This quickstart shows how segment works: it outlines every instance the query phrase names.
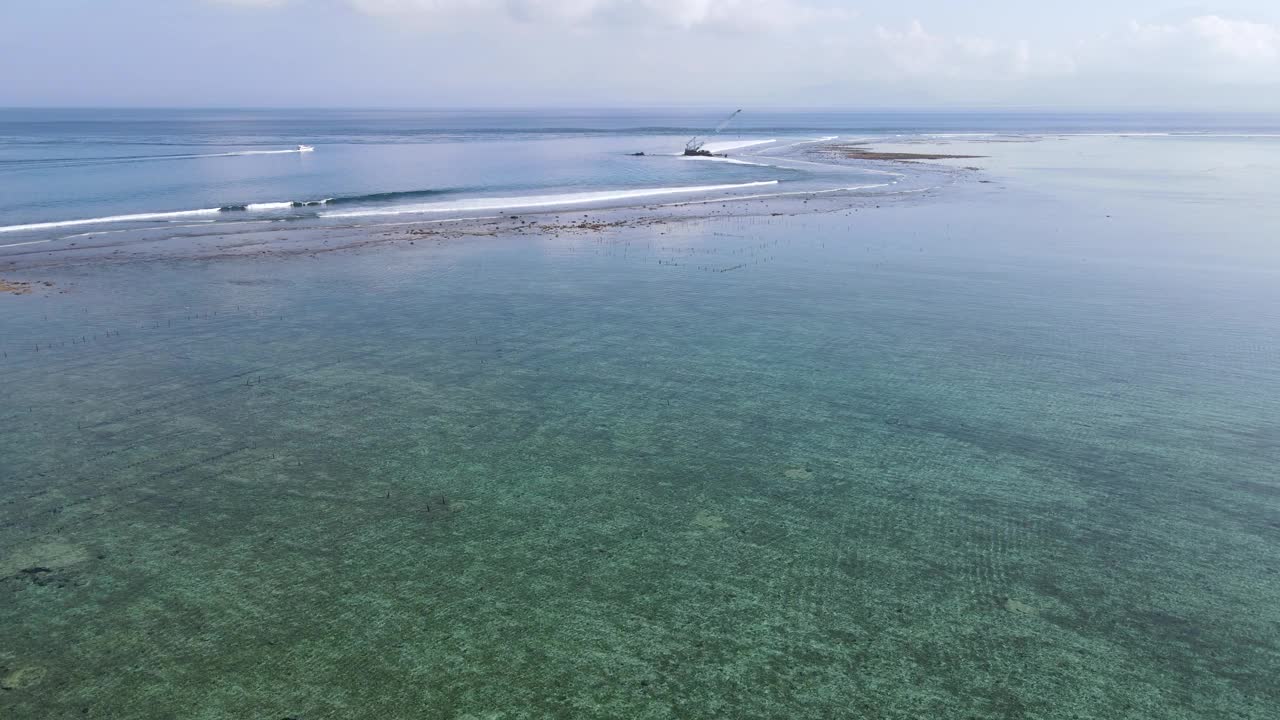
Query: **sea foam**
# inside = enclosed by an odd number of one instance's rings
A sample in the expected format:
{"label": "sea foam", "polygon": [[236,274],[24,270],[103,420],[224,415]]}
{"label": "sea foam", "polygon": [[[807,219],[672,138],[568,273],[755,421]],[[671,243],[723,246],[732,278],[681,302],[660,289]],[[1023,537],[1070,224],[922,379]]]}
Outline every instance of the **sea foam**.
{"label": "sea foam", "polygon": [[428,203],[340,211],[322,212],[319,216],[327,218],[344,218],[446,212],[459,212],[564,206],[616,201],[679,194],[710,192],[776,185],[778,180],[770,180],[736,184],[655,188],[590,192],[552,195],[493,198],[480,198],[450,202]]}
{"label": "sea foam", "polygon": [[74,220],[50,222],[5,226],[0,226],[0,233],[50,229],[58,228],[110,223],[154,221],[214,214],[221,212],[219,208],[204,209],[169,212],[133,214]]}

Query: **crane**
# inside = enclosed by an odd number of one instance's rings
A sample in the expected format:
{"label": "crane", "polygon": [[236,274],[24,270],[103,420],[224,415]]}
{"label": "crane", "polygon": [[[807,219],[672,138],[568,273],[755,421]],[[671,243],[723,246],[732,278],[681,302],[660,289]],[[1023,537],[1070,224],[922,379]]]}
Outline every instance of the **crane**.
{"label": "crane", "polygon": [[[686,144],[684,151],[684,155],[689,156],[709,156],[713,153],[703,149],[706,141],[698,136],[693,136]],[[719,134],[736,116],[742,112],[742,109],[737,109],[711,131],[708,135]]]}

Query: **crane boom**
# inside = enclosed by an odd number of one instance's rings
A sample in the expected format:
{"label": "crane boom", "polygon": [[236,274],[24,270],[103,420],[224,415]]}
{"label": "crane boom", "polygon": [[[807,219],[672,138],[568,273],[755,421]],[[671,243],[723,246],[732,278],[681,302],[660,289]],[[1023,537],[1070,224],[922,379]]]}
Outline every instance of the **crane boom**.
{"label": "crane boom", "polygon": [[739,114],[742,112],[742,109],[737,109],[731,114],[715,128],[714,133],[718,133],[728,126],[731,121]]}
{"label": "crane boom", "polygon": [[[710,153],[702,149],[706,141],[699,138],[699,136],[694,136],[686,143],[684,155],[709,155]],[[711,131],[709,135],[717,134],[727,127],[734,118],[743,111],[741,109],[737,109]]]}

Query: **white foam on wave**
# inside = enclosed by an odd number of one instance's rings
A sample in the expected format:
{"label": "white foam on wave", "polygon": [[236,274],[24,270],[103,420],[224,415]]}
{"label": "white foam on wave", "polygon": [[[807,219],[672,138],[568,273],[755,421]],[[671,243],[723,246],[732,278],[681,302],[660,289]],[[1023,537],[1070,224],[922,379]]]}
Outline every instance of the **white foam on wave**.
{"label": "white foam on wave", "polygon": [[482,220],[497,220],[503,217],[499,215],[494,215],[490,216],[476,216],[453,218],[430,220],[408,221],[388,223],[381,223],[367,226],[370,227],[388,227],[435,224],[443,224],[465,222],[472,222]]}
{"label": "white foam on wave", "polygon": [[47,240],[41,240],[21,242],[2,245],[0,245],[0,248],[6,248],[29,245],[46,243],[51,241],[46,239]]}
{"label": "white foam on wave", "polygon": [[[774,198],[796,196],[812,196],[836,193],[858,191],[892,186],[899,181],[890,182],[814,190],[754,194],[750,195],[735,196],[727,199],[734,201]],[[723,201],[719,199],[713,200],[698,200],[664,204],[662,207],[677,207],[704,204]]]}
{"label": "white foam on wave", "polygon": [[803,145],[828,142],[839,138],[841,136],[835,135],[794,142],[775,148],[770,149],[770,152],[780,152],[792,148]]}
{"label": "white foam on wave", "polygon": [[[810,161],[779,157],[772,155],[760,155],[760,157],[766,157],[780,163],[774,167],[784,168],[789,164],[796,164],[839,169],[850,169],[852,166],[835,163],[827,163]],[[885,175],[896,177],[906,177],[901,173],[885,170],[861,167],[857,167],[856,170],[861,173],[867,173]]]}
{"label": "white foam on wave", "polygon": [[266,203],[253,203],[245,206],[247,211],[265,211],[285,209],[291,209],[295,205],[291,202],[268,202]]}
{"label": "white foam on wave", "polygon": [[841,136],[835,135],[826,136],[809,140],[799,141],[791,144],[785,147],[792,147],[802,145],[826,142],[838,139]]}
{"label": "white foam on wave", "polygon": [[0,233],[27,231],[123,222],[152,221],[215,214],[220,212],[219,208],[169,212],[134,214],[75,220],[26,224],[20,225],[0,226]]}
{"label": "white foam on wave", "polygon": [[606,191],[553,195],[495,198],[481,198],[451,202],[428,203],[321,213],[322,218],[349,218],[426,213],[480,211],[578,205],[668,195],[730,190],[778,184],[776,180],[724,185],[695,186]]}
{"label": "white foam on wave", "polygon": [[712,153],[720,153],[740,149],[773,143],[776,142],[776,139],[768,139],[764,140],[730,141],[703,144],[702,149]]}
{"label": "white foam on wave", "polygon": [[1107,132],[1089,133],[1087,132],[1073,133],[1068,132],[1057,134],[1066,137],[1170,137],[1174,133],[1166,132]]}
{"label": "white foam on wave", "polygon": [[695,156],[682,156],[685,160],[698,161],[720,162],[732,164],[763,167],[772,167],[771,165],[746,161],[733,158],[721,157]]}

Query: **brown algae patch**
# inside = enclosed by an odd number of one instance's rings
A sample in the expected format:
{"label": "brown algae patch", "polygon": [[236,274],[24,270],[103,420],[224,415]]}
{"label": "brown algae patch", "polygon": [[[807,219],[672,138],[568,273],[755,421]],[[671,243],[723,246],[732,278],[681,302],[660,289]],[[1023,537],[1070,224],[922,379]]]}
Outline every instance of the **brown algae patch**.
{"label": "brown algae patch", "polygon": [[29,294],[31,291],[31,284],[26,282],[8,281],[0,278],[0,293],[6,293],[18,295]]}
{"label": "brown algae patch", "polygon": [[705,529],[719,531],[727,529],[729,525],[722,516],[703,510],[696,514],[691,524],[697,527]]}
{"label": "brown algae patch", "polygon": [[18,549],[4,557],[0,564],[0,577],[12,576],[26,569],[39,567],[52,568],[62,568],[88,561],[91,557],[85,547],[68,543],[53,541]]}
{"label": "brown algae patch", "polygon": [[0,672],[4,673],[0,680],[0,690],[9,691],[25,689],[37,685],[45,678],[47,672],[44,667],[30,666],[10,670],[6,667],[0,667]]}
{"label": "brown algae patch", "polygon": [[939,153],[889,152],[874,151],[867,147],[867,143],[853,143],[845,145],[836,146],[834,150],[851,159],[881,161],[908,161],[958,159],[971,159],[982,158],[986,156]]}

